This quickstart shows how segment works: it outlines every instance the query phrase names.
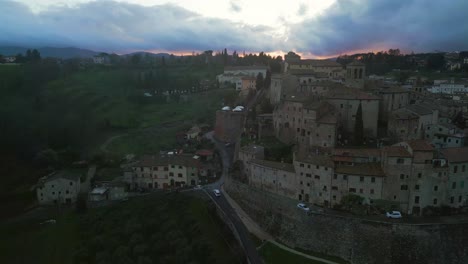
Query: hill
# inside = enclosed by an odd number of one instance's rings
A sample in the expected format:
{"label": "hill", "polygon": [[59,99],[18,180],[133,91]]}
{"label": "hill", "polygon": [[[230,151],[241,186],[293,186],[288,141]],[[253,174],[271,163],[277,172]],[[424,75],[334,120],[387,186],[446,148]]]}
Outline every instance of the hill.
{"label": "hill", "polygon": [[139,55],[143,56],[147,56],[155,58],[166,57],[166,58],[171,56],[171,54],[167,53],[155,53],[140,51],[136,52],[120,55],[125,57],[128,56]]}
{"label": "hill", "polygon": [[[40,48],[36,48],[40,53],[42,57],[52,57],[66,59],[78,57],[85,58],[90,58],[94,56],[99,54],[100,52],[72,47],[59,48],[55,47],[42,47]],[[15,55],[19,53],[25,54],[28,49],[34,49],[35,47],[6,46],[0,46],[0,54],[5,55]]]}

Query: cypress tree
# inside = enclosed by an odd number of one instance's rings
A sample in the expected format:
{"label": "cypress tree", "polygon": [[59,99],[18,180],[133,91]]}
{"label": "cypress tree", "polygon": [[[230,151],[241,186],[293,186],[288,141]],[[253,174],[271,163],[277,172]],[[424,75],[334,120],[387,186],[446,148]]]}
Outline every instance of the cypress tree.
{"label": "cypress tree", "polygon": [[362,107],[361,103],[360,103],[357,110],[355,123],[354,136],[355,145],[362,145],[364,136],[363,133],[363,122],[362,111]]}

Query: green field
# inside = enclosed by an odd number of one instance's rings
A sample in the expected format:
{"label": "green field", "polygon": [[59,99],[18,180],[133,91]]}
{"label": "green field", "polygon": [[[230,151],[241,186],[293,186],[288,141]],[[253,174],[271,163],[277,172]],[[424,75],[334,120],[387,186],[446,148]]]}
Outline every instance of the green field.
{"label": "green field", "polygon": [[205,199],[196,196],[179,194],[152,194],[148,196],[130,199],[113,206],[91,209],[84,215],[78,215],[73,212],[64,213],[59,217],[49,216],[57,220],[57,224],[47,224],[41,225],[42,220],[34,218],[14,224],[3,224],[0,228],[2,239],[0,243],[0,263],[45,263],[49,264],[82,263],[239,263],[242,259],[242,252],[229,230],[217,216],[211,203]]}
{"label": "green field", "polygon": [[302,256],[284,250],[273,244],[268,242],[262,247],[259,251],[264,260],[266,264],[282,264],[286,263],[305,264],[323,264],[324,262],[314,260],[306,258]]}

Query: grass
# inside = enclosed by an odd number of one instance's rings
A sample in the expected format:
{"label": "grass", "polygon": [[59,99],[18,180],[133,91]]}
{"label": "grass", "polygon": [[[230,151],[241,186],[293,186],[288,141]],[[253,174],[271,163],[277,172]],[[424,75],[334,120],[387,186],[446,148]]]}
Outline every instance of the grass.
{"label": "grass", "polygon": [[325,262],[322,262],[310,259],[304,257],[290,252],[282,249],[279,247],[269,242],[262,247],[259,251],[264,260],[266,264],[281,264],[285,263],[306,264],[322,264]]}
{"label": "grass", "polygon": [[77,218],[70,214],[66,214],[56,219],[58,224],[47,224],[41,225],[39,220],[35,221],[30,221],[23,223],[4,226],[0,228],[2,235],[2,239],[0,242],[0,248],[5,251],[0,254],[0,263],[49,263],[51,264],[72,263],[72,259],[73,253],[77,245],[78,237]]}

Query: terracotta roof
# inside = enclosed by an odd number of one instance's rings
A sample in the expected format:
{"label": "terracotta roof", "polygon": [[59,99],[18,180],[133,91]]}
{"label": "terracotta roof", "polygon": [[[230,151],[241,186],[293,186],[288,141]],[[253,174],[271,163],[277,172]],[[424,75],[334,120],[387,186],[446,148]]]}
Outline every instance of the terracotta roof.
{"label": "terracotta roof", "polygon": [[336,166],[335,171],[336,173],[345,174],[355,175],[370,176],[384,177],[385,175],[379,163],[365,163],[361,164],[356,164],[353,166],[348,166],[340,165]]}
{"label": "terracotta roof", "polygon": [[279,162],[270,161],[264,160],[260,160],[255,159],[251,160],[251,163],[258,165],[275,169],[287,171],[295,173],[295,169],[293,165],[294,164]]}
{"label": "terracotta roof", "polygon": [[310,154],[306,154],[302,151],[300,151],[296,153],[296,155],[295,160],[298,162],[302,162],[311,164],[316,165],[318,165],[333,168],[334,164],[330,156],[326,155],[319,155],[311,153]]}
{"label": "terracotta roof", "polygon": [[73,181],[80,181],[80,178],[81,174],[77,172],[71,171],[57,171],[59,172],[54,172],[50,174],[39,179],[38,185],[39,184],[40,185],[45,183],[51,181],[58,179],[65,179]]}
{"label": "terracotta roof", "polygon": [[411,111],[407,110],[409,109],[402,108],[400,109],[398,109],[392,112],[391,115],[394,119],[417,119],[418,117],[418,115],[417,115]]}
{"label": "terracotta roof", "polygon": [[374,157],[381,156],[381,150],[378,148],[335,148],[332,155],[339,156],[362,157]]}
{"label": "terracotta roof", "polygon": [[202,150],[197,150],[195,154],[201,156],[209,156],[213,155],[213,150],[201,149]]}
{"label": "terracotta roof", "polygon": [[452,163],[464,162],[468,162],[468,147],[463,147],[461,148],[448,148],[441,150],[442,153],[447,160]]}
{"label": "terracotta roof", "polygon": [[256,80],[256,77],[252,76],[245,76],[240,78],[243,80]]}
{"label": "terracotta roof", "polygon": [[133,167],[151,167],[158,166],[177,165],[181,165],[191,167],[197,167],[201,164],[195,159],[193,159],[192,155],[176,155],[163,157],[151,155],[146,155],[141,157],[140,161],[136,163]]}
{"label": "terracotta roof", "polygon": [[415,151],[433,151],[434,149],[434,147],[429,143],[424,140],[420,139],[418,140],[413,140],[407,141],[407,144]]}
{"label": "terracotta roof", "polygon": [[355,100],[379,100],[380,98],[376,96],[351,88],[342,88],[340,89],[331,89],[328,94],[327,98],[332,99],[336,99]]}
{"label": "terracotta roof", "polygon": [[386,156],[395,157],[412,157],[411,155],[404,147],[400,146],[390,146],[388,147],[384,147],[384,152],[388,155]]}

